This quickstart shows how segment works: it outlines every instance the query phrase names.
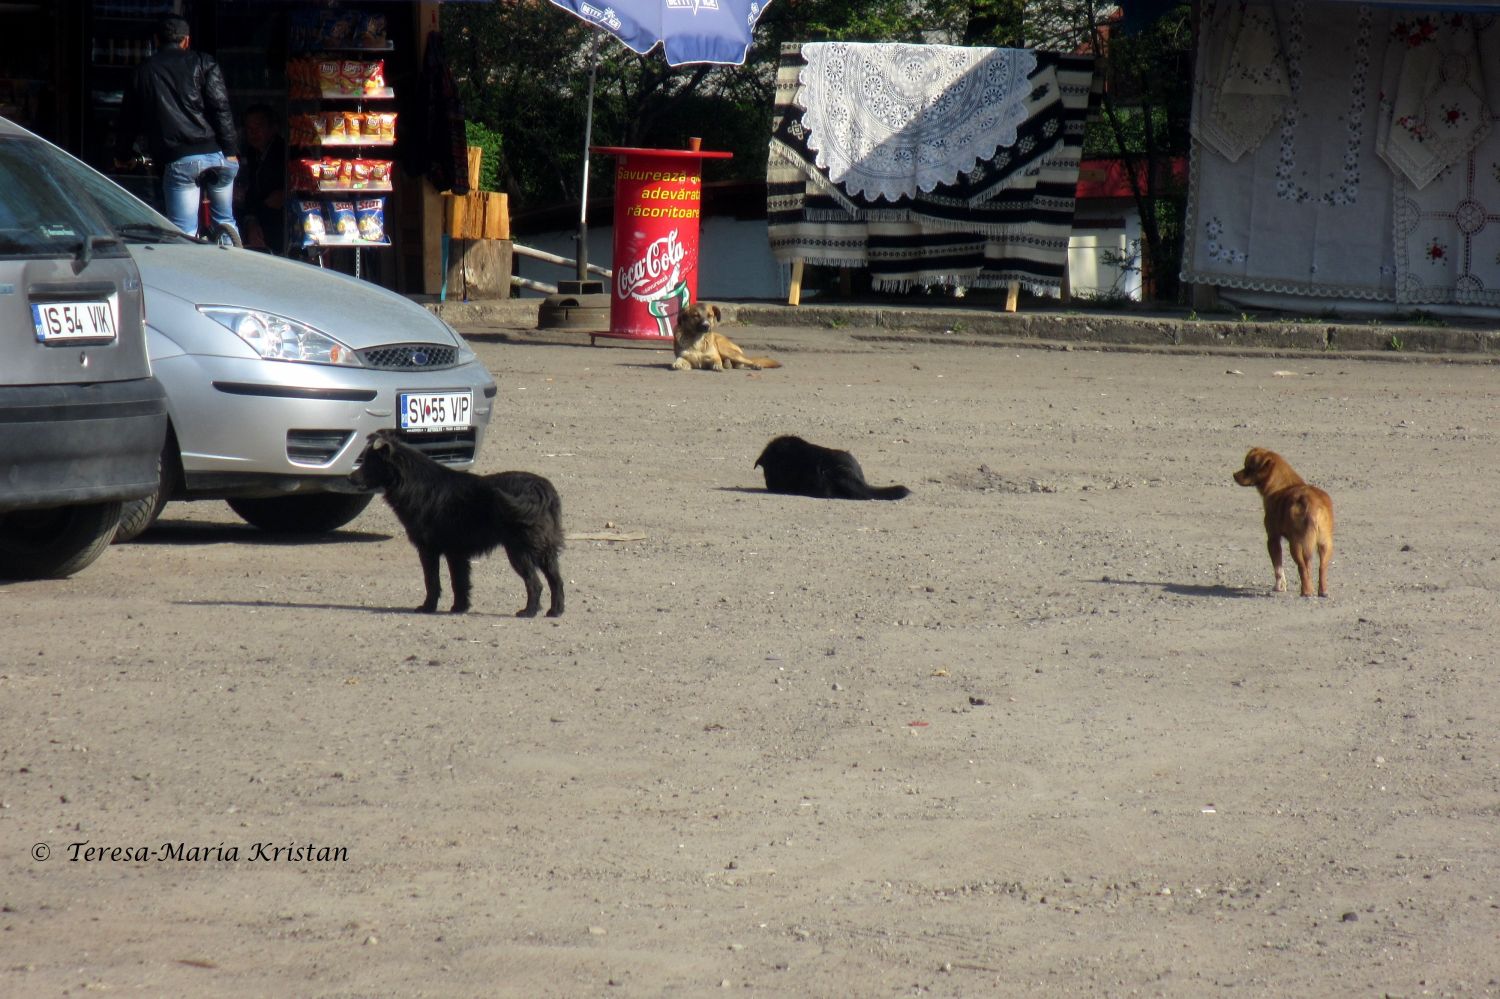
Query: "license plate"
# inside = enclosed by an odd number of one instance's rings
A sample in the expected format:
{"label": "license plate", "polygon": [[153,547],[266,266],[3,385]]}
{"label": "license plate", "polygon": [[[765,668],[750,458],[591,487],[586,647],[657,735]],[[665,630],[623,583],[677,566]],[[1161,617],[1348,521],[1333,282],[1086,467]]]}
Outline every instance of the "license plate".
{"label": "license plate", "polygon": [[91,302],[60,302],[32,303],[32,308],[37,340],[43,343],[67,343],[85,341],[100,343],[113,342],[117,335],[117,319],[113,301]]}
{"label": "license plate", "polygon": [[400,429],[423,432],[466,429],[472,425],[472,393],[467,391],[462,392],[398,393]]}

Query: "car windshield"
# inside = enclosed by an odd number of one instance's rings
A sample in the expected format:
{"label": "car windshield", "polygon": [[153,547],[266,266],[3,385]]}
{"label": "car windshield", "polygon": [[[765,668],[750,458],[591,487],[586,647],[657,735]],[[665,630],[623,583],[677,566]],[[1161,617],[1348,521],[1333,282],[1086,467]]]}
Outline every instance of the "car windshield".
{"label": "car windshield", "polygon": [[56,169],[61,174],[64,185],[87,196],[100,211],[115,234],[130,242],[193,241],[167,219],[124,188],[84,163],[70,156],[62,155]]}
{"label": "car windshield", "polygon": [[0,254],[12,257],[49,257],[72,256],[86,250],[101,256],[124,254],[125,250],[113,238],[116,234],[92,200],[79,192],[75,168],[84,166],[54,147],[29,135],[0,134]]}

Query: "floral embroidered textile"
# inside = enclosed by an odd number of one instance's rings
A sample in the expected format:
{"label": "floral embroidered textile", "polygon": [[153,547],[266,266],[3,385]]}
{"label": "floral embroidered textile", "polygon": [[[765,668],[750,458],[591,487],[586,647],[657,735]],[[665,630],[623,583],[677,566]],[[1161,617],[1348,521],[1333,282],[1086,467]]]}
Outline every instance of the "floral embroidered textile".
{"label": "floral embroidered textile", "polygon": [[1403,175],[1396,177],[1394,218],[1397,296],[1401,303],[1500,306],[1500,141],[1491,138],[1472,150],[1457,163],[1439,173],[1432,182],[1420,188]]}
{"label": "floral embroidered textile", "polygon": [[1382,119],[1378,141],[1381,157],[1419,189],[1432,182],[1443,169],[1459,161],[1485,137],[1491,126],[1491,110],[1487,100],[1473,16],[1429,12],[1400,17],[1391,28],[1382,89],[1391,102],[1390,114]]}
{"label": "floral embroidered textile", "polygon": [[1232,162],[1256,148],[1277,124],[1287,107],[1292,88],[1271,8],[1233,2],[1214,5],[1207,13],[1204,32],[1227,40],[1215,48],[1213,63],[1202,82],[1204,111],[1197,121],[1196,137]]}

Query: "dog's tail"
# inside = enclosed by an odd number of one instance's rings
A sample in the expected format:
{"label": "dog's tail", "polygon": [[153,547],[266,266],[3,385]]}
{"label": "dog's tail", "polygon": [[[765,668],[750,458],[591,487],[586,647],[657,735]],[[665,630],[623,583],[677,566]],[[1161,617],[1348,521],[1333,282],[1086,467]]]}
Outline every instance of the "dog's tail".
{"label": "dog's tail", "polygon": [[744,362],[757,369],[765,369],[778,368],[782,367],[781,362],[769,357],[761,357],[755,358],[747,357]]}
{"label": "dog's tail", "polygon": [[874,500],[900,500],[911,494],[910,490],[903,485],[895,485],[884,487],[875,487],[868,484],[862,477],[851,475],[839,476],[841,481],[835,488],[835,495],[841,495],[851,499]]}

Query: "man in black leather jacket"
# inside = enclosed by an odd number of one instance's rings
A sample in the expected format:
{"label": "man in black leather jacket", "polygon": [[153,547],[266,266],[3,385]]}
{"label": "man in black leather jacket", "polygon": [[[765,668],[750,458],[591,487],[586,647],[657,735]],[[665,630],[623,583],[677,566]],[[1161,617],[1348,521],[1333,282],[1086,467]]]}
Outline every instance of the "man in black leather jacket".
{"label": "man in black leather jacket", "polygon": [[215,235],[223,241],[240,244],[232,209],[233,184],[239,167],[237,138],[223,73],[212,56],[189,49],[189,25],[182,17],[167,16],[159,23],[156,34],[158,50],[136,69],[122,105],[117,134],[116,163],[130,159],[137,136],[145,133],[150,153],[160,167],[165,213],[185,233],[196,235],[199,229],[200,182],[207,186]]}

